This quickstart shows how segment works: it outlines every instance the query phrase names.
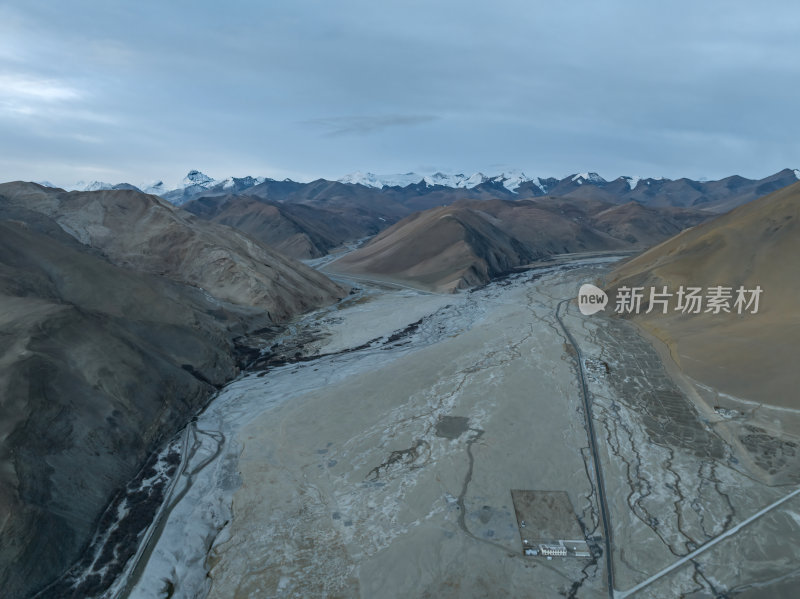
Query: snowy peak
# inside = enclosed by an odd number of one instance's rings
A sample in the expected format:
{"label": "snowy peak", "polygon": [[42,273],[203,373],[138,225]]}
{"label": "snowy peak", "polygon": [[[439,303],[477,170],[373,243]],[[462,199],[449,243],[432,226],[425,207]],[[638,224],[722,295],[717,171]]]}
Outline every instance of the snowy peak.
{"label": "snowy peak", "polygon": [[532,182],[544,192],[544,188],[541,179],[537,177],[528,177],[524,172],[517,170],[511,170],[495,176],[489,177],[478,171],[468,176],[462,173],[452,174],[437,172],[427,175],[423,175],[412,172],[400,174],[377,175],[370,172],[354,172],[337,180],[342,183],[357,184],[379,189],[386,187],[402,187],[423,183],[428,186],[438,186],[470,189],[485,183],[492,183],[501,184],[510,191],[514,192],[522,184],[526,182]]}
{"label": "snowy peak", "polygon": [[113,184],[96,180],[91,182],[79,181],[71,186],[66,187],[66,191],[92,191],[109,190],[114,188]]}
{"label": "snowy peak", "polygon": [[[427,174],[412,172],[380,175],[370,172],[356,171],[337,180],[341,183],[359,185],[379,190],[387,187],[404,188],[411,186],[419,186],[423,188],[472,189],[483,185],[477,191],[501,196],[506,192],[522,197],[569,193],[584,185],[605,187],[610,193],[631,194],[637,197],[644,193],[649,195],[672,182],[669,178],[660,177],[618,176],[613,182],[613,189],[608,186],[609,182],[596,172],[585,172],[568,175],[562,179],[531,176],[521,170],[514,169],[490,176],[477,172],[470,174],[458,173],[454,174],[438,171]],[[246,193],[251,188],[275,179],[249,176],[215,179],[196,169],[191,169],[179,184],[166,184],[161,180],[141,184],[136,187],[127,183],[112,184],[104,181],[80,181],[63,189],[70,191],[90,191],[120,189],[138,189],[146,193],[159,196],[176,205],[180,205],[200,195],[216,195]],[[785,169],[778,174],[785,179],[800,180],[800,169]],[[53,182],[41,181],[43,186],[54,187]]]}
{"label": "snowy peak", "polygon": [[372,173],[364,173],[358,171],[346,175],[338,180],[338,182],[348,184],[359,184],[371,187],[375,187],[374,181],[377,181],[376,176]]}
{"label": "snowy peak", "polygon": [[[455,188],[465,187],[467,186],[467,182],[470,178],[462,174],[451,175],[440,172],[437,172],[432,175],[425,176],[423,180],[427,185],[436,185]],[[481,180],[483,180],[483,174],[477,173]]]}
{"label": "snowy peak", "polygon": [[254,177],[250,176],[238,177],[228,177],[222,180],[217,180],[198,170],[191,170],[182,181],[181,188],[199,187],[205,189],[212,189],[230,191],[240,191],[262,183],[268,179],[265,177]]}
{"label": "snowy peak", "polygon": [[502,184],[507,189],[512,192],[515,192],[519,186],[523,183],[531,181],[532,179],[526,176],[523,171],[515,170],[505,172],[498,176],[492,178],[491,181]]}
{"label": "snowy peak", "polygon": [[625,180],[628,184],[631,191],[635,189],[639,182],[641,181],[641,177],[635,176],[622,176],[621,179]]}
{"label": "snowy peak", "polygon": [[233,189],[244,189],[258,185],[267,180],[265,177],[258,177],[246,176],[241,178],[233,177],[229,177],[221,182],[222,189],[226,190]]}
{"label": "snowy peak", "polygon": [[182,181],[183,187],[189,187],[195,185],[207,188],[213,186],[217,181],[198,170],[191,170]]}
{"label": "snowy peak", "polygon": [[114,185],[110,183],[99,181],[93,181],[85,185],[83,191],[95,191],[113,189]]}
{"label": "snowy peak", "polygon": [[537,176],[529,176],[520,170],[511,170],[489,180],[500,183],[508,190],[516,194],[518,189],[523,183],[531,183],[543,193],[547,193],[547,184],[545,180]]}
{"label": "snowy peak", "polygon": [[397,174],[387,174],[379,175],[369,172],[365,173],[358,171],[337,179],[341,183],[356,184],[379,189],[386,187],[405,187],[422,183],[428,186],[442,186],[454,188],[471,187],[487,181],[486,177],[479,172],[469,177],[462,174],[451,175],[439,172],[428,175],[424,175],[412,172]]}
{"label": "snowy peak", "polygon": [[370,172],[365,173],[358,171],[345,176],[337,182],[353,184],[359,184],[367,187],[378,188],[399,186],[404,187],[422,182],[424,177],[411,172],[402,174],[377,175]]}
{"label": "snowy peak", "polygon": [[578,184],[590,183],[597,184],[606,183],[606,180],[598,174],[594,172],[587,172],[573,175],[571,178],[572,181]]}
{"label": "snowy peak", "polygon": [[477,172],[468,177],[463,176],[465,175],[460,175],[463,179],[460,186],[466,188],[472,188],[480,184],[484,183],[488,178],[480,172]]}
{"label": "snowy peak", "polygon": [[144,185],[140,188],[144,193],[154,195],[160,195],[167,192],[169,190],[162,180],[160,180]]}

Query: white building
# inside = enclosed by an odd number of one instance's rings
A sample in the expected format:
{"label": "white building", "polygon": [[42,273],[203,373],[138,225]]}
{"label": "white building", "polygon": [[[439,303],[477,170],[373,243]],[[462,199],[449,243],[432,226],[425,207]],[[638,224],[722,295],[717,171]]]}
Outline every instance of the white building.
{"label": "white building", "polygon": [[540,544],[539,549],[540,553],[545,556],[552,556],[567,557],[567,548],[562,544],[560,543],[555,545],[551,544]]}

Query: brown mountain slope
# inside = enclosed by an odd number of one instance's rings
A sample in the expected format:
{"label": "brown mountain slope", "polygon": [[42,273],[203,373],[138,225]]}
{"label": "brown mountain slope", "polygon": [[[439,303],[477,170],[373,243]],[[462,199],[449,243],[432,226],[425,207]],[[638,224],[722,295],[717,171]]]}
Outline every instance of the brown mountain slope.
{"label": "brown mountain slope", "polygon": [[181,207],[203,219],[233,227],[293,258],[302,259],[324,256],[330,250],[346,242],[373,235],[385,227],[386,219],[361,212],[342,214],[301,204],[272,202],[259,197],[244,195],[229,195],[225,196],[201,197],[185,204]]}
{"label": "brown mountain slope", "polygon": [[536,254],[471,210],[456,206],[434,209],[412,215],[378,235],[366,246],[331,264],[331,271],[353,274],[367,274],[397,280],[413,282],[429,289],[445,292],[479,284],[537,258]]}
{"label": "brown mountain slope", "polygon": [[627,244],[597,229],[592,226],[590,214],[608,206],[600,202],[590,202],[585,205],[581,202],[572,202],[560,199],[550,201],[544,200],[511,201],[497,200],[482,202],[477,201],[463,202],[459,204],[472,210],[486,218],[495,226],[522,243],[540,256],[591,250],[607,250],[624,248]]}
{"label": "brown mountain slope", "polygon": [[800,344],[800,274],[794,259],[800,254],[800,182],[763,198],[744,205],[723,216],[690,229],[652,249],[617,269],[608,285],[614,295],[620,286],[668,286],[674,293],[680,285],[707,288],[719,285],[752,289],[759,285],[763,290],[758,313],[731,314],[683,314],[672,309],[665,315],[654,311],[648,315],[640,315],[634,319],[668,344],[675,360],[690,377],[727,393],[750,400],[800,409],[796,390],[800,381],[795,353]]}
{"label": "brown mountain slope", "polygon": [[283,320],[294,314],[329,301],[338,291],[326,277],[231,228],[203,221],[155,196],[127,190],[84,192],[66,192],[29,183],[0,183],[0,196],[8,207],[23,207],[50,217],[81,243],[100,250],[114,264],[139,271],[166,276],[174,280],[202,288],[218,299],[266,309],[275,320]]}
{"label": "brown mountain slope", "polygon": [[449,207],[438,208],[412,215],[380,234],[364,247],[329,265],[330,271],[368,276],[400,279],[434,289],[448,291],[488,282],[491,278],[536,259],[556,254],[589,251],[626,250],[646,247],[707,217],[696,211],[645,208],[637,205],[616,207],[591,199],[542,198],[537,200],[462,200]]}
{"label": "brown mountain slope", "polygon": [[619,239],[638,247],[648,247],[655,243],[673,236],[687,228],[694,226],[707,219],[708,215],[695,210],[667,207],[658,209],[642,205],[633,201],[625,204],[611,207],[592,214],[590,221],[592,226],[615,238]]}
{"label": "brown mountain slope", "polygon": [[[714,181],[651,179],[634,180],[622,177],[607,182],[595,174],[567,177],[560,180],[553,178],[524,182],[513,191],[506,188],[500,179],[491,179],[471,188],[454,188],[420,182],[401,187],[376,188],[321,179],[307,183],[267,180],[257,184],[254,178],[233,179],[233,186],[221,183],[210,188],[196,185],[164,195],[202,218],[235,227],[295,258],[319,257],[343,242],[373,234],[413,213],[471,200],[534,200],[545,205],[555,200],[566,206],[580,207],[587,216],[593,203],[604,206],[635,203],[657,210],[675,207],[708,217],[721,213],[797,181],[797,171],[786,169],[762,180],[751,180],[736,176]],[[634,238],[639,241],[625,241],[644,248],[662,237],[650,237],[651,225],[637,232],[637,227],[626,226],[626,230],[608,231],[616,223],[599,221],[595,224],[598,231],[616,238]],[[678,228],[663,227],[672,234],[686,226],[679,214],[666,214],[666,220],[677,220]],[[692,225],[702,220],[694,215]],[[267,208],[257,202],[273,206]]]}
{"label": "brown mountain slope", "polygon": [[[34,185],[0,185],[0,474],[0,586],[3,597],[26,597],[56,577],[77,558],[94,531],[101,513],[115,492],[134,475],[147,455],[177,431],[204,404],[211,392],[238,372],[236,338],[283,318],[334,300],[343,292],[323,277],[277,255],[229,229],[201,222],[195,231],[190,217],[136,192],[67,194],[46,192]],[[208,293],[230,283],[227,293]]]}

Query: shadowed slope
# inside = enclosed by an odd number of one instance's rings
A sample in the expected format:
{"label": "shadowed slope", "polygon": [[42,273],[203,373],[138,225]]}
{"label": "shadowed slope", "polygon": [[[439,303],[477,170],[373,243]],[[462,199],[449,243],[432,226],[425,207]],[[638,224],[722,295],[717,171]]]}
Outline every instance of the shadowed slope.
{"label": "shadowed slope", "polygon": [[0,184],[0,481],[0,585],[3,597],[24,597],[47,584],[75,561],[94,531],[101,513],[116,491],[134,475],[147,455],[183,426],[215,389],[236,375],[242,363],[237,358],[237,338],[297,313],[333,301],[344,292],[324,277],[227,228],[198,221],[151,196],[129,191],[65,194],[29,184]]}
{"label": "shadowed slope", "polygon": [[273,202],[253,196],[230,196],[202,197],[183,205],[184,209],[206,220],[233,227],[293,258],[301,259],[316,258],[325,255],[332,249],[345,243],[375,234],[384,226],[385,219],[360,212],[342,214],[328,210],[315,208],[302,204]]}

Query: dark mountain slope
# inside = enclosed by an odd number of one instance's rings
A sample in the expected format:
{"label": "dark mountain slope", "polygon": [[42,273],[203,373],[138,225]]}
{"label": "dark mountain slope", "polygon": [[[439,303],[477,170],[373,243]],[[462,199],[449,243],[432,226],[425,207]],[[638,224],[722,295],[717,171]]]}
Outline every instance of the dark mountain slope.
{"label": "dark mountain slope", "polygon": [[[291,315],[335,300],[343,291],[322,276],[284,258],[230,229],[199,221],[195,230],[191,217],[150,196],[128,191],[67,194],[27,184],[0,185],[0,452],[0,587],[5,598],[26,597],[55,578],[81,554],[111,496],[135,474],[148,454],[179,430],[217,387],[238,373],[236,339]],[[225,290],[214,296],[209,289]]]}
{"label": "dark mountain slope", "polygon": [[203,219],[233,227],[293,258],[303,259],[324,256],[332,249],[346,242],[373,235],[385,227],[386,220],[357,211],[348,215],[296,203],[279,203],[248,195],[230,196],[202,197],[184,204],[183,208]]}

